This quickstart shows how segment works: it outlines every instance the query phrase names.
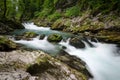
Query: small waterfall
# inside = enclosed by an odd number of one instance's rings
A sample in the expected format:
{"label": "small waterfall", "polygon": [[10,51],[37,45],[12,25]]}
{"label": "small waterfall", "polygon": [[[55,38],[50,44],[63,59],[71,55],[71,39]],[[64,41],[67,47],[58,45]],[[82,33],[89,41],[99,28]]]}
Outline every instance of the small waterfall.
{"label": "small waterfall", "polygon": [[35,23],[23,23],[23,24],[25,28],[25,29],[36,30],[50,30],[50,27],[39,27],[35,25],[33,24]]}

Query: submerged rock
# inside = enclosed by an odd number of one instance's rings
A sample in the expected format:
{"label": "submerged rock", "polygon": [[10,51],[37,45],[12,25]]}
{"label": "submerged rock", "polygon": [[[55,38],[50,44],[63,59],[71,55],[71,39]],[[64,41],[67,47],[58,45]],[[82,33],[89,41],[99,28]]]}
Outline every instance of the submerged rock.
{"label": "submerged rock", "polygon": [[59,42],[64,38],[59,34],[52,34],[48,36],[47,40],[50,42]]}
{"label": "submerged rock", "polygon": [[8,51],[16,49],[17,47],[16,43],[15,43],[7,38],[2,36],[0,36],[0,51]]}
{"label": "submerged rock", "polygon": [[45,34],[42,34],[42,36],[41,34],[39,39],[42,40],[45,38]]}
{"label": "submerged rock", "polygon": [[83,40],[77,37],[74,37],[70,39],[69,44],[75,47],[76,48],[85,48],[85,44],[80,40]]}

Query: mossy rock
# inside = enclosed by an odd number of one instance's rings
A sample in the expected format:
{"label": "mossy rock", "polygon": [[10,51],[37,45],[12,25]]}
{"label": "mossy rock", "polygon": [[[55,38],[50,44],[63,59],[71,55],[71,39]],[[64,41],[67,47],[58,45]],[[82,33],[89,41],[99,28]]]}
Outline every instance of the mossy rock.
{"label": "mossy rock", "polygon": [[119,37],[120,33],[120,32],[115,31],[103,30],[101,31],[97,34],[97,36],[98,40],[102,42],[113,43],[115,43],[120,44],[120,35]]}
{"label": "mossy rock", "polygon": [[14,31],[16,29],[24,29],[24,26],[19,22],[18,22],[11,20],[6,19],[4,20],[0,20],[0,34],[9,34],[9,32]]}
{"label": "mossy rock", "polygon": [[57,19],[59,20],[55,21],[51,27],[51,29],[56,30],[62,30],[66,28],[67,27],[63,22],[65,21],[62,19]]}
{"label": "mossy rock", "polygon": [[50,42],[59,42],[64,38],[59,34],[52,34],[48,36],[47,40]]}
{"label": "mossy rock", "polygon": [[41,34],[39,38],[41,40],[43,40],[45,38],[45,34]]}
{"label": "mossy rock", "polygon": [[15,43],[12,41],[6,38],[7,37],[0,36],[0,51],[7,51],[16,49],[17,47],[16,43]]}
{"label": "mossy rock", "polygon": [[37,36],[37,34],[33,32],[25,32],[23,35],[24,37],[29,38],[33,38]]}
{"label": "mossy rock", "polygon": [[81,41],[82,39],[75,37],[73,38],[71,38],[69,44],[75,47],[76,48],[85,48],[85,44]]}

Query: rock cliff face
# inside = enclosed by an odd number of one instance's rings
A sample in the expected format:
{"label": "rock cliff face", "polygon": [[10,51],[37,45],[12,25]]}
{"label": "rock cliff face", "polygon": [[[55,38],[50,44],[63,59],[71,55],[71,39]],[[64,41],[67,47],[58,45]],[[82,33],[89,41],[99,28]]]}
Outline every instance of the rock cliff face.
{"label": "rock cliff face", "polygon": [[88,75],[81,73],[82,72],[75,70],[77,69],[72,68],[58,60],[48,55],[43,52],[38,50],[39,51],[34,51],[18,50],[14,50],[16,51],[4,52],[0,52],[0,79],[3,80],[9,79],[10,80],[17,80],[15,79],[20,80],[47,80],[45,79],[50,80],[88,80],[88,77],[85,77]]}
{"label": "rock cliff face", "polygon": [[6,20],[1,20],[0,18],[0,34],[10,34],[8,33],[16,29],[24,29],[24,26],[20,23],[15,21],[4,19]]}

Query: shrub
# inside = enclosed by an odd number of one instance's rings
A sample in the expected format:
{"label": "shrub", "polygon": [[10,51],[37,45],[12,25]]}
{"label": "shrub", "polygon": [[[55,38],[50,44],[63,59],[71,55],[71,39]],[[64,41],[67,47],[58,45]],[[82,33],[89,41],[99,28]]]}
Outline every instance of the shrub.
{"label": "shrub", "polygon": [[66,17],[77,16],[80,14],[79,6],[72,6],[74,7],[69,7],[71,8],[66,9],[65,14]]}
{"label": "shrub", "polygon": [[56,11],[56,13],[55,11],[52,15],[48,16],[48,18],[50,21],[54,21],[58,19],[62,16],[61,13]]}

